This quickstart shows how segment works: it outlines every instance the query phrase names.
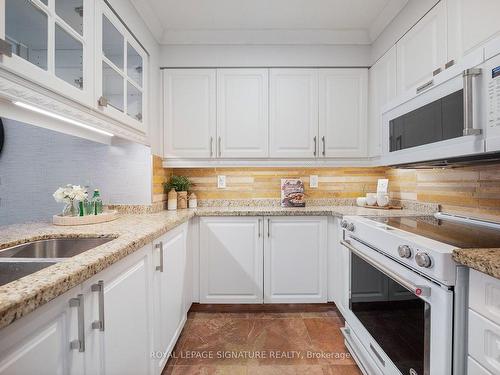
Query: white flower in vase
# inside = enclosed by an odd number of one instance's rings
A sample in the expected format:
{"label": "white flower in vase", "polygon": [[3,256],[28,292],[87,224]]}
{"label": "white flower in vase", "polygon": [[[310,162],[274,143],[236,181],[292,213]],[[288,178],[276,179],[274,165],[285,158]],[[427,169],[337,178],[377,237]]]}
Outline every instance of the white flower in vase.
{"label": "white flower in vase", "polygon": [[75,201],[82,201],[87,198],[88,194],[85,188],[78,185],[69,184],[64,187],[60,187],[54,192],[53,196],[56,202],[65,203],[62,215],[65,216],[78,216],[78,208],[74,206]]}

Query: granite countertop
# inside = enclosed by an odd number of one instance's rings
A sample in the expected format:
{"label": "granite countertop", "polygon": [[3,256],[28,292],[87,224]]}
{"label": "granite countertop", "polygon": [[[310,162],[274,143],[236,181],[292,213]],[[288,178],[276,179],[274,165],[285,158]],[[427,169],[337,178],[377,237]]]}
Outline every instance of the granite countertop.
{"label": "granite countertop", "polygon": [[457,249],[453,251],[453,257],[455,261],[471,268],[489,275],[498,279],[500,279],[500,248],[492,248],[488,249]]}
{"label": "granite countertop", "polygon": [[260,215],[273,216],[311,215],[340,217],[344,215],[377,216],[417,216],[425,213],[409,210],[378,210],[348,206],[313,206],[302,208],[260,207],[236,207],[202,207],[193,210],[165,211],[147,214],[124,215],[112,222],[92,225],[65,227],[40,222],[14,225],[0,227],[0,250],[16,245],[32,241],[61,237],[73,238],[78,237],[111,237],[115,239],[95,248],[82,253],[0,287],[0,328],[5,327],[93,276],[123,258],[146,245],[175,227],[187,221],[194,216],[255,216]]}

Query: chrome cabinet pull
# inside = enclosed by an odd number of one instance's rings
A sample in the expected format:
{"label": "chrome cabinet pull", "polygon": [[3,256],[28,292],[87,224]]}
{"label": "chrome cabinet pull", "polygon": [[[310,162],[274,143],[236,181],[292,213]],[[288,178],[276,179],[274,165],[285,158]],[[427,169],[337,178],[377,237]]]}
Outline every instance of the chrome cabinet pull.
{"label": "chrome cabinet pull", "polygon": [[353,246],[349,240],[341,240],[340,243],[347,248],[353,253],[366,262],[383,273],[387,276],[395,281],[418,297],[429,296],[431,295],[431,287],[415,285],[407,281],[391,270],[384,265],[375,260],[372,259]]}
{"label": "chrome cabinet pull", "polygon": [[213,157],[213,137],[210,137],[210,157]]}
{"label": "chrome cabinet pull", "polygon": [[434,85],[434,81],[432,80],[429,81],[420,86],[416,89],[416,93],[418,94],[423,91],[433,86]]}
{"label": "chrome cabinet pull", "polygon": [[85,338],[84,315],[84,298],[83,294],[78,294],[76,298],[71,298],[69,301],[69,307],[77,307],[78,323],[78,339],[74,340],[70,342],[70,349],[75,350],[76,348],[80,352],[85,352]]}
{"label": "chrome cabinet pull", "polygon": [[442,68],[440,67],[436,69],[433,71],[433,76],[435,76],[441,73],[442,72]]}
{"label": "chrome cabinet pull", "polygon": [[471,68],[473,69],[468,69],[463,72],[463,89],[464,125],[463,134],[464,136],[473,135],[480,135],[483,131],[480,129],[474,129],[474,102],[473,81],[475,77],[481,75],[481,69],[477,68]]}
{"label": "chrome cabinet pull", "polygon": [[268,225],[267,235],[268,239],[270,236],[270,220],[268,217],[267,221]]}
{"label": "chrome cabinet pull", "polygon": [[160,249],[160,264],[155,268],[157,272],[158,271],[163,272],[164,270],[164,259],[163,242],[161,241],[155,245],[156,250],[157,249]]}
{"label": "chrome cabinet pull", "polygon": [[316,156],[317,154],[317,138],[315,135],[313,139],[314,141],[314,150],[313,155]]}
{"label": "chrome cabinet pull", "polygon": [[7,40],[0,39],[0,55],[3,55],[8,57],[12,57],[12,48],[11,44],[6,41]]}
{"label": "chrome cabinet pull", "polygon": [[322,136],[322,155],[325,156],[326,154],[326,147],[325,136]]}
{"label": "chrome cabinet pull", "polygon": [[258,238],[262,237],[261,236],[261,219],[258,219]]}
{"label": "chrome cabinet pull", "polygon": [[381,356],[378,352],[373,346],[371,343],[369,344],[370,348],[382,365],[385,367],[385,362]]}
{"label": "chrome cabinet pull", "polygon": [[448,61],[445,65],[445,69],[447,69],[453,66],[454,64],[455,66],[455,60],[452,60]]}
{"label": "chrome cabinet pull", "polygon": [[91,325],[92,329],[99,329],[100,331],[104,331],[105,329],[104,306],[104,281],[100,280],[97,284],[93,284],[91,287],[91,291],[94,292],[98,292],[99,294],[99,320],[97,320],[93,321]]}
{"label": "chrome cabinet pull", "polygon": [[221,138],[219,135],[218,140],[218,156],[221,157]]}

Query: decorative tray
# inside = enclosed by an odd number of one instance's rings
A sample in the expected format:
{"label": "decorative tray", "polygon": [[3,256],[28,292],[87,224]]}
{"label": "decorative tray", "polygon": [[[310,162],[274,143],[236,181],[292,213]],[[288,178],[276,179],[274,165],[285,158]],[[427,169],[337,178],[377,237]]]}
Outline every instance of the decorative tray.
{"label": "decorative tray", "polygon": [[390,205],[384,206],[372,205],[374,206],[368,205],[362,207],[374,209],[389,210],[400,210],[404,208],[400,206],[396,206]]}
{"label": "decorative tray", "polygon": [[53,215],[53,224],[61,226],[68,226],[85,225],[102,223],[112,221],[119,217],[118,211],[114,210],[108,210],[110,211],[105,211],[101,214],[97,215],[75,216],[69,216]]}

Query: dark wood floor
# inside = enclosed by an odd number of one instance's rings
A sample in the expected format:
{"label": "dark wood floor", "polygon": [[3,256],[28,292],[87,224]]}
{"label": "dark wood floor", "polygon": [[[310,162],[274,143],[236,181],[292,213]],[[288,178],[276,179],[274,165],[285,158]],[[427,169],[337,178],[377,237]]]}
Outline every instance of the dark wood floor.
{"label": "dark wood floor", "polygon": [[163,374],[180,375],[284,375],[362,375],[345,347],[343,337],[340,330],[344,323],[334,305],[324,305],[194,305],[188,316],[188,320]]}

